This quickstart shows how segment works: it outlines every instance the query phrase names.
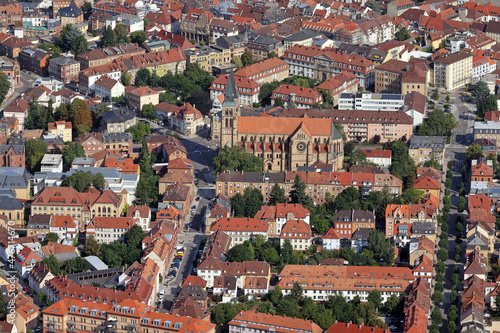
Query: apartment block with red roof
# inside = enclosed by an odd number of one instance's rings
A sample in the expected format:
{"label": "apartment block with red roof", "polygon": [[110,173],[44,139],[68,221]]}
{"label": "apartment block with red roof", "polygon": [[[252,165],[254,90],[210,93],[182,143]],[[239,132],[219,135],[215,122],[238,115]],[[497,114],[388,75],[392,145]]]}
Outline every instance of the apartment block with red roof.
{"label": "apartment block with red roof", "polygon": [[492,186],[493,172],[492,161],[488,160],[485,162],[474,160],[471,163],[471,186],[472,188],[474,183],[485,183],[489,186]]}
{"label": "apartment block with red roof", "polygon": [[236,276],[237,280],[236,281],[237,287],[243,288],[247,279],[256,277],[265,278],[269,282],[271,275],[270,265],[268,263],[261,261],[226,262],[221,261],[213,257],[209,257],[199,262],[201,263],[197,266],[198,272],[198,276],[202,277],[207,283],[206,287],[209,288],[213,287],[215,278],[221,276]]}
{"label": "apartment block with red roof", "polygon": [[437,179],[432,178],[428,176],[423,176],[425,177],[420,177],[414,180],[413,184],[413,188],[421,191],[426,195],[431,194],[435,196],[436,198],[440,198],[441,185],[441,181]]}
{"label": "apartment block with red roof", "polygon": [[133,218],[136,224],[140,226],[146,232],[150,229],[151,215],[151,210],[148,206],[144,205],[133,205],[128,208],[127,213],[127,217],[129,217]]}
{"label": "apartment block with red roof", "polygon": [[322,236],[323,248],[326,250],[334,251],[340,249],[340,241],[341,237],[337,230],[333,229],[335,228],[331,228]]}
{"label": "apartment block with red roof", "polygon": [[133,110],[137,111],[141,111],[143,106],[151,103],[155,105],[159,103],[159,96],[160,92],[149,88],[145,87],[134,88],[130,86],[126,88],[125,96],[128,104]]}
{"label": "apartment block with red roof", "polygon": [[[204,120],[203,116],[200,111],[188,102],[182,106],[178,107],[174,105],[166,106],[165,104],[169,102],[164,102],[159,104],[154,105],[157,111],[160,110],[164,111],[166,115],[167,116],[163,118],[168,120],[168,127],[185,135],[191,135],[195,134],[199,131],[204,128]],[[165,111],[165,107],[167,107],[169,111]]]}
{"label": "apartment block with red roof", "polygon": [[392,163],[392,151],[390,150],[372,149],[358,149],[366,155],[366,160],[369,162],[377,164],[380,167],[389,167]]}
{"label": "apartment block with red roof", "polygon": [[431,298],[431,284],[422,278],[418,278],[410,285],[408,294],[405,298],[404,303],[404,315],[405,313],[404,330],[405,333],[414,333],[425,332],[427,329],[427,323],[430,310]]}
{"label": "apartment block with red roof", "polygon": [[269,225],[257,219],[253,218],[236,218],[223,218],[215,222],[210,228],[211,233],[221,230],[225,232],[228,236],[232,237],[232,244],[233,246],[241,244],[245,241],[250,241],[257,236],[261,236],[265,239],[269,238],[268,237],[268,233]]}
{"label": "apartment block with red roof", "polygon": [[[235,77],[235,83],[237,91],[239,95],[239,101],[242,105],[246,105],[250,106],[254,103],[259,103],[259,96],[261,85],[258,83],[248,78],[244,77]],[[214,100],[220,96],[225,94],[227,83],[227,75],[220,75],[211,83],[210,92],[210,96],[211,100]]]}
{"label": "apartment block with red roof", "polygon": [[298,331],[306,333],[321,333],[322,331],[321,327],[309,320],[275,315],[271,314],[261,313],[251,310],[247,311],[243,310],[228,323],[229,327],[229,332],[252,333],[253,332],[268,332],[271,324],[273,329],[279,332],[296,332]]}
{"label": "apartment block with red roof", "polygon": [[26,246],[15,256],[15,262],[14,264],[17,272],[22,278],[26,278],[29,272],[33,269],[36,264],[43,259],[33,250],[30,247]]}
{"label": "apartment block with red roof", "polygon": [[363,325],[356,325],[351,323],[346,323],[335,321],[335,323],[326,330],[325,333],[389,333],[391,332],[388,328],[386,329],[371,327]]}
{"label": "apartment block with red roof", "polygon": [[98,216],[93,218],[90,224],[86,226],[85,233],[87,238],[93,235],[97,242],[102,243],[108,244],[123,239],[124,234],[132,228],[136,223],[132,217],[100,217]]}
{"label": "apartment block with red roof", "polygon": [[[344,71],[326,80],[316,87],[317,90],[321,92],[322,88],[329,92],[333,99],[333,103],[332,106],[335,107],[339,104],[339,98],[342,93],[356,93],[358,90],[359,81],[355,75],[348,71]],[[290,64],[291,71],[293,66],[294,65]]]}
{"label": "apartment block with red roof", "polygon": [[360,266],[347,266],[343,265],[337,266],[297,265],[286,265],[278,274],[278,281],[277,285],[282,289],[284,295],[290,294],[295,283],[299,283],[302,287],[303,295],[307,297],[311,297],[314,301],[325,301],[332,295],[337,295],[342,296],[348,301],[352,300],[358,295],[362,302],[367,301],[368,294],[374,289],[382,290],[382,301],[384,304],[391,295],[398,296],[406,291],[408,287],[415,279],[411,269],[406,267],[382,267]]}
{"label": "apartment block with red roof", "polygon": [[282,84],[274,90],[271,96],[271,104],[274,105],[277,99],[280,98],[284,104],[285,107],[308,108],[313,108],[315,104],[323,103],[323,98],[321,93],[314,89],[310,88],[294,86],[292,85]]}
{"label": "apartment block with red roof", "polygon": [[409,264],[413,266],[415,265],[415,261],[421,256],[424,255],[428,257],[429,259],[433,260],[434,256],[435,244],[431,239],[425,236],[421,236],[417,238],[413,237],[410,241],[409,250],[410,257]]}
{"label": "apartment block with red roof", "polygon": [[280,246],[283,247],[287,240],[289,241],[292,246],[294,250],[300,251],[304,251],[308,250],[311,244],[312,232],[311,226],[307,223],[302,220],[289,220],[283,227],[281,231],[280,238]]}
{"label": "apartment block with red roof", "polygon": [[259,84],[268,83],[276,81],[281,81],[289,76],[289,67],[287,63],[279,58],[274,57],[242,68],[234,73],[235,78],[238,77],[242,77],[256,82]]}
{"label": "apartment block with red roof", "polygon": [[69,216],[65,216],[53,215],[50,220],[50,233],[54,233],[58,235],[59,240],[66,240],[71,241],[78,236],[79,228],[80,223],[76,217]]}

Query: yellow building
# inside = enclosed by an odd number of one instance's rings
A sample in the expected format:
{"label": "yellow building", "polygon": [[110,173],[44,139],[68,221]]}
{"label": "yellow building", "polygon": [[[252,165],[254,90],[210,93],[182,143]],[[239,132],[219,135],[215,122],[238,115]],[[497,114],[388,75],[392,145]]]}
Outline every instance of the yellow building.
{"label": "yellow building", "polygon": [[440,57],[434,59],[434,83],[435,87],[442,88],[451,91],[455,90],[467,84],[472,82],[472,63],[473,55],[465,52],[458,52],[451,54],[447,53]]}
{"label": "yellow building", "polygon": [[71,122],[61,121],[57,121],[54,123],[49,123],[48,126],[49,131],[51,134],[59,136],[64,142],[71,142],[72,140],[72,124]]}
{"label": "yellow building", "polygon": [[213,66],[220,65],[226,63],[230,63],[232,59],[231,56],[231,50],[222,48],[219,50],[212,48],[205,49],[187,50],[185,52],[189,63],[198,63],[199,67],[204,70],[211,72]]}
{"label": "yellow building", "polygon": [[136,111],[140,111],[144,105],[151,103],[154,105],[159,104],[159,96],[160,92],[154,90],[147,87],[140,87],[135,89],[132,87],[127,87],[125,95],[128,104],[132,109]]}

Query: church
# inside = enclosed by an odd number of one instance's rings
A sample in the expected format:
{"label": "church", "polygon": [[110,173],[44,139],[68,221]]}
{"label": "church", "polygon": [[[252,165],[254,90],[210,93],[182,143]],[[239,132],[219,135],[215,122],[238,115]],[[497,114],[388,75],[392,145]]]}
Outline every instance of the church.
{"label": "church", "polygon": [[249,152],[263,159],[264,163],[264,171],[276,172],[285,171],[295,171],[302,167],[308,167],[317,162],[321,162],[332,165],[332,171],[342,170],[343,158],[343,143],[342,136],[335,127],[331,119],[309,118],[306,114],[302,117],[275,117],[270,115],[256,116],[242,116],[239,101],[239,97],[236,89],[234,75],[230,73],[219,117],[216,117],[212,124],[213,138],[219,137],[220,147],[237,146],[243,147]]}

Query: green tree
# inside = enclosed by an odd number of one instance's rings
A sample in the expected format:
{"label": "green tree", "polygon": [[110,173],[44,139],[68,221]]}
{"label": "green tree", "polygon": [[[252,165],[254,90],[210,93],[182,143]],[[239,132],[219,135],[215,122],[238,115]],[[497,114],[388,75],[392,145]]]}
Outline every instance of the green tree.
{"label": "green tree", "polygon": [[490,94],[490,90],[487,83],[486,82],[481,80],[475,85],[474,86],[471,91],[471,95],[478,100],[483,100],[487,98]]}
{"label": "green tree", "polygon": [[262,259],[263,260],[272,265],[275,265],[279,263],[280,259],[279,255],[276,249],[274,248],[268,248],[264,250],[263,250],[261,255]]}
{"label": "green tree", "polygon": [[424,193],[421,190],[413,188],[410,187],[403,191],[403,193],[400,198],[402,204],[418,204],[423,197],[424,197]]}
{"label": "green tree", "polygon": [[94,114],[96,118],[99,118],[106,113],[110,111],[110,107],[108,104],[100,103],[102,104],[98,104],[94,111]]}
{"label": "green tree", "polygon": [[302,300],[303,296],[303,290],[299,282],[294,282],[291,292],[289,296],[291,300],[292,300],[296,303],[298,303]]}
{"label": "green tree", "polygon": [[139,142],[145,137],[151,133],[150,127],[149,123],[144,122],[140,120],[137,124],[127,129],[126,132],[130,132],[133,137],[133,141]]}
{"label": "green tree", "polygon": [[284,316],[293,317],[295,317],[297,312],[298,306],[294,301],[286,297],[282,297],[276,307],[276,314]]}
{"label": "green tree", "polygon": [[0,73],[0,106],[4,101],[6,96],[10,88],[10,82],[5,73],[1,72]]}
{"label": "green tree", "polygon": [[259,93],[259,101],[260,99],[262,105],[264,106],[272,104],[271,103],[271,97],[274,90],[279,87],[279,82],[272,82],[270,83],[264,83],[261,85],[261,89]]}
{"label": "green tree", "polygon": [[144,31],[135,31],[130,34],[130,38],[132,43],[135,43],[140,44],[146,41],[147,38]]}
{"label": "green tree", "polygon": [[283,99],[281,97],[277,97],[274,101],[274,106],[278,107],[282,107],[283,109],[284,105],[285,107]]}
{"label": "green tree", "polygon": [[241,60],[244,66],[248,66],[253,64],[254,62],[253,55],[247,49],[241,56]]}
{"label": "green tree", "polygon": [[85,126],[91,128],[92,126],[92,119],[91,112],[87,103],[83,99],[75,98],[71,104],[70,109],[70,118],[74,128],[78,128],[80,126]]}
{"label": "green tree", "polygon": [[146,235],[142,228],[139,226],[135,224],[124,234],[124,241],[127,246],[133,248],[137,248],[141,246],[141,242],[144,238]]}
{"label": "green tree", "polygon": [[471,161],[474,160],[479,160],[484,157],[484,155],[481,149],[481,146],[477,145],[472,145],[468,147],[468,148],[465,155],[465,160],[470,164]]}
{"label": "green tree", "polygon": [[244,197],[239,193],[237,193],[230,199],[232,211],[235,217],[245,217],[245,213],[246,205]]}
{"label": "green tree", "polygon": [[117,25],[114,30],[114,32],[116,36],[117,43],[122,44],[130,43],[130,38],[128,37],[128,33],[127,28],[123,25]]}
{"label": "green tree", "polygon": [[82,35],[78,35],[73,41],[71,46],[71,50],[75,56],[75,57],[81,54],[88,52],[88,44],[86,38]]}
{"label": "green tree", "polygon": [[108,25],[101,38],[98,44],[100,48],[105,48],[109,46],[113,46],[117,44],[117,40],[112,28],[111,25]]}
{"label": "green tree", "polygon": [[497,103],[498,99],[497,95],[491,95],[486,98],[479,101],[477,105],[477,117],[482,118],[484,118],[486,112],[491,111],[498,111],[498,105]]}
{"label": "green tree", "polygon": [[459,200],[457,207],[457,211],[460,213],[461,213],[465,210],[466,206],[466,201],[465,197],[461,196],[460,195]]}
{"label": "green tree", "polygon": [[150,79],[151,74],[149,70],[146,68],[142,68],[137,72],[136,76],[135,83],[137,86],[147,86]]}
{"label": "green tree", "polygon": [[262,159],[246,151],[246,149],[242,147],[238,146],[234,146],[230,147],[224,147],[219,153],[213,160],[214,169],[214,173],[217,174],[226,171],[234,171],[257,172],[261,172],[263,168],[263,163]]}
{"label": "green tree", "polygon": [[455,333],[455,332],[457,328],[457,324],[453,321],[449,321],[448,324],[448,333]]}
{"label": "green tree", "polygon": [[245,202],[245,217],[254,217],[256,214],[261,208],[263,203],[263,199],[262,192],[257,188],[251,188],[247,187],[244,191],[244,195],[243,195]]}
{"label": "green tree", "polygon": [[56,115],[55,115],[58,120],[69,121],[70,119],[69,107],[70,105],[66,103],[62,103],[59,107],[56,108]]}
{"label": "green tree", "polygon": [[39,170],[41,161],[43,157],[47,152],[47,145],[40,139],[28,139],[25,145],[25,163],[28,170],[32,173]]}
{"label": "green tree", "polygon": [[88,46],[85,38],[81,39],[83,36],[82,32],[76,28],[74,28],[71,24],[67,24],[62,28],[60,36],[56,40],[55,45],[59,48],[64,52],[71,51],[73,52],[81,50],[85,45],[85,49],[84,53],[88,51]]}
{"label": "green tree", "polygon": [[435,88],[433,91],[432,95],[431,96],[432,99],[436,101],[439,100],[439,92],[438,88]]}
{"label": "green tree", "polygon": [[45,257],[42,261],[42,265],[43,264],[50,268],[50,270],[52,273],[52,274],[56,275],[60,273],[61,265],[59,261],[57,259],[52,253],[49,257]]}
{"label": "green tree", "polygon": [[235,56],[232,60],[232,63],[238,67],[238,69],[241,69],[243,66],[243,64],[240,57],[239,56]]}
{"label": "green tree", "polygon": [[143,117],[152,119],[155,115],[155,111],[154,107],[152,103],[147,104],[143,105],[141,112],[141,113]]}
{"label": "green tree", "polygon": [[81,8],[84,13],[87,13],[91,11],[92,9],[92,4],[86,1],[85,1],[82,6]]}
{"label": "green tree", "polygon": [[121,83],[125,86],[129,86],[131,84],[132,78],[132,74],[126,71],[122,71],[121,79]]}
{"label": "green tree", "polygon": [[358,202],[361,196],[359,191],[358,188],[357,188],[350,186],[343,190],[337,197],[334,202],[334,210],[350,210],[354,209]]}
{"label": "green tree", "polygon": [[312,200],[306,193],[306,185],[301,179],[300,175],[296,174],[294,181],[294,183],[292,186],[292,190],[290,193],[290,198],[292,203],[296,203],[308,207],[312,206]]}
{"label": "green tree", "polygon": [[276,306],[279,302],[280,300],[283,296],[281,288],[278,286],[276,286],[272,291],[268,293],[268,297],[267,298]]}
{"label": "green tree", "polygon": [[277,204],[278,203],[285,203],[285,195],[284,191],[277,182],[272,187],[269,199],[269,205],[273,206]]}
{"label": "green tree", "polygon": [[404,41],[412,37],[406,28],[401,28],[396,32],[395,37],[398,41]]}
{"label": "green tree", "polygon": [[99,256],[100,254],[100,243],[97,242],[93,235],[90,235],[90,236],[86,238],[86,241],[84,247],[84,252],[86,256]]}
{"label": "green tree", "polygon": [[436,291],[432,294],[431,298],[435,305],[439,307],[443,301],[444,300],[443,293],[438,291]]}
{"label": "green tree", "polygon": [[366,248],[368,250],[379,256],[387,265],[391,266],[394,262],[395,256],[394,248],[391,243],[390,240],[385,238],[385,233],[377,229],[370,232],[368,239],[368,244]]}
{"label": "green tree", "polygon": [[48,244],[49,242],[58,243],[59,238],[58,234],[50,232],[45,237],[41,242],[41,245],[44,246]]}
{"label": "green tree", "polygon": [[70,142],[66,143],[62,150],[62,156],[65,170],[70,170],[72,162],[73,162],[75,158],[81,157],[85,157],[85,151],[83,147],[80,143],[79,143]]}
{"label": "green tree", "polygon": [[368,7],[372,9],[375,12],[381,16],[383,13],[383,6],[381,4],[374,0],[370,0],[368,3]]}
{"label": "green tree", "polygon": [[80,193],[84,191],[91,186],[94,186],[97,190],[101,190],[104,185],[105,181],[103,175],[100,173],[96,173],[94,176],[91,171],[78,170],[72,174],[68,177],[63,180],[61,186],[66,187],[71,187]]}
{"label": "green tree", "polygon": [[445,265],[443,261],[439,261],[436,265],[436,272],[439,273],[444,273],[446,268],[445,269]]}
{"label": "green tree", "polygon": [[438,250],[437,255],[438,260],[445,262],[448,257],[448,252],[444,249],[442,248]]}
{"label": "green tree", "polygon": [[228,262],[235,262],[252,261],[255,259],[255,255],[254,250],[252,244],[248,241],[246,241],[242,244],[240,244],[232,247],[228,252],[226,257]]}
{"label": "green tree", "polygon": [[197,91],[192,93],[185,101],[196,107],[197,110],[201,112],[203,116],[209,115],[210,112],[212,108],[212,103],[210,99],[210,94],[208,91],[202,90],[201,91]]}
{"label": "green tree", "polygon": [[377,309],[381,308],[382,303],[382,299],[380,291],[376,289],[373,289],[369,294],[367,300],[373,304],[374,304]]}
{"label": "green tree", "polygon": [[423,136],[442,136],[451,135],[452,130],[458,126],[458,122],[452,113],[445,113],[439,109],[435,109],[429,116],[425,118],[423,124],[419,128],[418,135]]}
{"label": "green tree", "polygon": [[[41,302],[43,302],[45,297],[44,293],[42,292],[44,291],[40,291],[37,295],[37,299]],[[52,254],[51,256],[53,256]]]}

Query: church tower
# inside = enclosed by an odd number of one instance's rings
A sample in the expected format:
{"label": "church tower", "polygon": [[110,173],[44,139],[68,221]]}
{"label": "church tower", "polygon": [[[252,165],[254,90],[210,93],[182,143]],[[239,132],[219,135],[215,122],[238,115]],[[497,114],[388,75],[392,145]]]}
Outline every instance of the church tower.
{"label": "church tower", "polygon": [[238,132],[238,117],[240,116],[240,112],[239,97],[235,83],[234,73],[232,72],[228,75],[226,89],[224,96],[224,100],[222,105],[221,128],[221,132],[220,139],[221,137],[220,147],[222,148],[235,145],[238,141],[237,142]]}

